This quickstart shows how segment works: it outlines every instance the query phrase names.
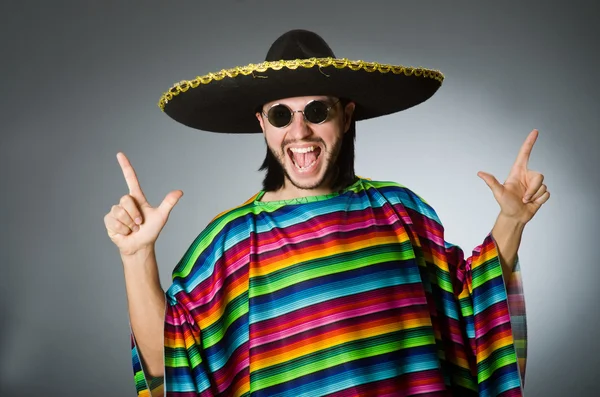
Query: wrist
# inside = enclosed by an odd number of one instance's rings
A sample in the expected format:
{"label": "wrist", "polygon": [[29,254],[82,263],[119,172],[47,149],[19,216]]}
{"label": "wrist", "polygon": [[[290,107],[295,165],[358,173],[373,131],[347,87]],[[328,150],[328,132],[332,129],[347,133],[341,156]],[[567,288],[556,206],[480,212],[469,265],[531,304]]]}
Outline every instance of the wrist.
{"label": "wrist", "polygon": [[518,218],[504,214],[501,211],[497,218],[496,223],[497,225],[501,225],[504,227],[516,230],[523,230],[526,224],[526,223]]}
{"label": "wrist", "polygon": [[120,254],[124,264],[127,262],[134,262],[145,261],[149,258],[155,256],[155,249],[154,245],[148,245],[150,246],[145,246],[131,252],[125,252],[121,251]]}

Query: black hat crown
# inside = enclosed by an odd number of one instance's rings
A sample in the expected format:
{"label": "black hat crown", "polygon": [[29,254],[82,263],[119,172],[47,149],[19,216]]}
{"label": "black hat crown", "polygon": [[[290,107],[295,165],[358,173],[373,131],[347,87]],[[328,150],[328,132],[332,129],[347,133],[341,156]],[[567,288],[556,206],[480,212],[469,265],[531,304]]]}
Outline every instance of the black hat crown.
{"label": "black hat crown", "polygon": [[329,57],[336,58],[332,50],[322,37],[313,32],[299,29],[287,32],[280,36],[271,46],[265,58],[266,61],[291,60],[297,59],[320,58],[325,58]]}

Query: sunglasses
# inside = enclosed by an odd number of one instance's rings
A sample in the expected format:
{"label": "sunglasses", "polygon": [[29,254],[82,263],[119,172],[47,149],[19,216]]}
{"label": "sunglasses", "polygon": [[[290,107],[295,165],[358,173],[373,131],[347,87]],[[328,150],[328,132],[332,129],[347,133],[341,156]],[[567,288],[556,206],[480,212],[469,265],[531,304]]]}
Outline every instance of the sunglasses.
{"label": "sunglasses", "polygon": [[284,128],[291,124],[295,113],[302,113],[305,120],[314,124],[321,124],[327,120],[330,112],[340,100],[339,99],[331,105],[318,100],[312,100],[306,104],[304,110],[292,110],[287,105],[281,104],[275,104],[270,107],[267,112],[263,114],[274,127],[279,128]]}

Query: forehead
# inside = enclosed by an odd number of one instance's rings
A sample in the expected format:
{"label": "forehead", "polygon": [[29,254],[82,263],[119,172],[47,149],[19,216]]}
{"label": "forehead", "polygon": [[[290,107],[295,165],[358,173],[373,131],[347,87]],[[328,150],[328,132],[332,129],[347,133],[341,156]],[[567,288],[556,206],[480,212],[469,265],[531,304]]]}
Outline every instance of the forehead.
{"label": "forehead", "polygon": [[319,96],[305,96],[299,97],[283,98],[269,102],[264,105],[267,108],[275,104],[284,104],[290,107],[302,107],[312,100],[318,100],[326,102],[332,102],[335,98],[331,96],[317,95]]}

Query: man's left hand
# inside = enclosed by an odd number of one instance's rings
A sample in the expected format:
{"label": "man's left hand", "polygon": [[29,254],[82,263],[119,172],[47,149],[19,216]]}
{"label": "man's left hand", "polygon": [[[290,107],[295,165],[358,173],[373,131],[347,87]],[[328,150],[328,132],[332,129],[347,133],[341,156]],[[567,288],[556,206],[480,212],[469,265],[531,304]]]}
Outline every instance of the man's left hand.
{"label": "man's left hand", "polygon": [[507,178],[504,184],[499,183],[495,177],[490,174],[486,173],[480,171],[477,175],[484,180],[491,190],[500,207],[500,214],[522,224],[526,224],[549,198],[550,194],[545,184],[543,184],[544,177],[541,173],[527,169],[528,163],[533,146],[538,136],[538,131],[534,129],[529,135],[523,144]]}

